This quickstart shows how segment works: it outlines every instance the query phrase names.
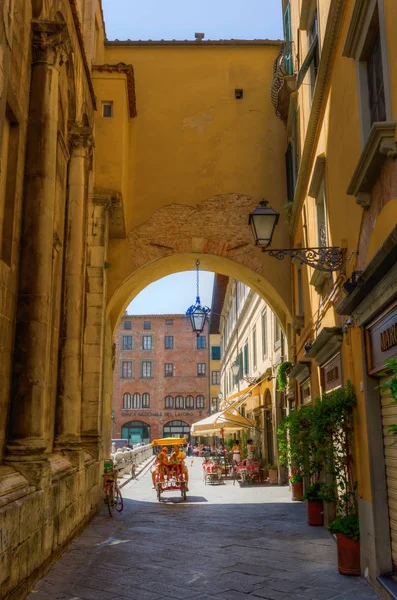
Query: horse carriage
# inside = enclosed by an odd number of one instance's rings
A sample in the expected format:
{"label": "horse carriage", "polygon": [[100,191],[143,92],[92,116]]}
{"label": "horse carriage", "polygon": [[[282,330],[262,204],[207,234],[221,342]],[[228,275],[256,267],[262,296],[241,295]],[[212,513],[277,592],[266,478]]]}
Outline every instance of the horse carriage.
{"label": "horse carriage", "polygon": [[[188,487],[188,475],[186,466],[184,462],[185,454],[178,449],[186,444],[186,438],[163,438],[154,440],[150,443],[155,447],[160,445],[163,449],[158,453],[153,472],[153,482],[156,492],[158,500],[161,501],[161,497],[164,492],[171,491],[180,491],[182,499],[186,502]],[[163,450],[167,450],[168,445],[174,447],[169,460],[167,454]]]}

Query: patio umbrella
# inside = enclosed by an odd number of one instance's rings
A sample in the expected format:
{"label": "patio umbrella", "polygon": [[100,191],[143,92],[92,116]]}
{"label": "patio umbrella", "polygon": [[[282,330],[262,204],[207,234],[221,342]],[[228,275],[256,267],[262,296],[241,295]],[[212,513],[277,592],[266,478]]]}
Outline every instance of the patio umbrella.
{"label": "patio umbrella", "polygon": [[226,411],[222,411],[213,414],[206,418],[194,423],[191,428],[191,435],[196,436],[201,436],[210,435],[223,429],[225,432],[234,433],[243,429],[255,428],[255,423],[240,414],[236,414]]}

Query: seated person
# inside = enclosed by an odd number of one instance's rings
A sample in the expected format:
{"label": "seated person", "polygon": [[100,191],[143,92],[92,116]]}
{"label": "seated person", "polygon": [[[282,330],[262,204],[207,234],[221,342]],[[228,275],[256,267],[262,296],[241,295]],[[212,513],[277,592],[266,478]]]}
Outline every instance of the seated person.
{"label": "seated person", "polygon": [[153,487],[155,487],[155,482],[157,474],[164,475],[168,475],[168,467],[169,463],[167,453],[168,449],[165,445],[158,454],[153,467],[152,472],[152,479]]}
{"label": "seated person", "polygon": [[174,454],[175,452],[177,458],[176,459],[181,466],[182,472],[184,474],[186,483],[186,489],[188,492],[188,485],[189,479],[188,470],[184,462],[184,460],[186,456],[184,452],[180,451],[179,446],[176,445],[174,448]]}

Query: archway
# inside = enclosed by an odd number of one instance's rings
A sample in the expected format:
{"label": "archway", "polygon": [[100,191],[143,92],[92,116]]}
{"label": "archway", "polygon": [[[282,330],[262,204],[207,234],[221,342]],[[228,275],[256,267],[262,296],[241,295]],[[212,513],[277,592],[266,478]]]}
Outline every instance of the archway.
{"label": "archway", "polygon": [[150,425],[142,421],[130,421],[122,425],[121,432],[121,439],[127,439],[131,445],[142,443],[146,444],[150,443]]}
{"label": "archway", "polygon": [[190,439],[190,425],[184,421],[178,420],[173,420],[175,421],[170,421],[166,423],[163,427],[163,437],[186,437],[186,439]]}

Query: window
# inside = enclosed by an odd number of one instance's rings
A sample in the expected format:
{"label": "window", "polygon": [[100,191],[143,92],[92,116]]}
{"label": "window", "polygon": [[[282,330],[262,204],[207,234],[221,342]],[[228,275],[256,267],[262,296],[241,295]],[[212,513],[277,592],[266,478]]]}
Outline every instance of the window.
{"label": "window", "polygon": [[185,405],[186,409],[194,409],[194,397],[190,395],[189,394],[186,398]]}
{"label": "window", "polygon": [[131,409],[131,394],[129,393],[125,393],[123,396],[123,409]]}
{"label": "window", "polygon": [[317,10],[315,10],[312,21],[311,25],[308,32],[308,43],[309,49],[314,46],[313,58],[310,65],[310,77],[311,93],[311,97],[313,97],[314,89],[317,76],[320,59],[319,51],[318,32],[318,15]]}
{"label": "window", "polygon": [[248,342],[246,342],[244,346],[244,375],[248,375],[249,371],[249,361],[248,346]]}
{"label": "window", "polygon": [[134,393],[132,399],[132,408],[135,409],[140,409],[141,407],[141,397],[139,393]]}
{"label": "window", "polygon": [[196,398],[196,409],[202,409],[205,407],[204,396],[200,395],[199,394]]}
{"label": "window", "polygon": [[281,344],[281,329],[280,324],[278,319],[275,314],[274,317],[274,344],[275,348],[278,348]]}
{"label": "window", "polygon": [[131,335],[123,335],[122,338],[122,350],[132,350],[132,339],[133,339]]}
{"label": "window", "polygon": [[220,385],[220,372],[218,371],[212,371],[212,385]]}
{"label": "window", "polygon": [[131,330],[132,328],[132,322],[130,321],[124,321],[124,330]]}
{"label": "window", "polygon": [[150,361],[142,361],[141,366],[141,377],[144,378],[152,378],[152,362]]}
{"label": "window", "polygon": [[142,408],[148,409],[149,407],[150,409],[150,394],[148,393],[144,393],[142,396]]}
{"label": "window", "polygon": [[318,30],[318,20],[317,9],[313,15],[310,27],[309,26],[307,39],[308,47],[308,51],[298,73],[297,80],[297,88],[299,88],[305,78],[308,71],[310,72],[310,78],[311,94],[313,95],[314,88],[319,65],[319,53]]}
{"label": "window", "polygon": [[253,369],[256,370],[257,366],[257,341],[256,330],[256,326],[255,326],[252,333],[252,347],[253,365]]}
{"label": "window", "polygon": [[105,118],[109,118],[113,117],[113,102],[107,101],[106,102],[102,102],[102,116]]}
{"label": "window", "polygon": [[165,377],[173,377],[174,373],[174,368],[173,363],[165,363]]}
{"label": "window", "polygon": [[153,348],[153,336],[149,335],[147,336],[143,335],[145,336],[142,336],[142,350],[152,350]]}
{"label": "window", "polygon": [[184,397],[180,395],[177,395],[175,399],[175,408],[178,409],[183,409],[184,407]]}
{"label": "window", "polygon": [[173,349],[174,347],[174,340],[173,336],[165,336],[165,349]]}
{"label": "window", "polygon": [[268,331],[267,328],[267,311],[265,310],[262,314],[262,319],[261,317],[262,325],[262,349],[263,357],[266,357],[268,353],[267,342]]}
{"label": "window", "polygon": [[389,72],[387,57],[387,48],[386,27],[384,11],[381,7],[382,1],[374,0],[370,2],[356,2],[352,14],[342,56],[355,59],[357,63],[358,90],[359,94],[361,123],[361,137],[364,146],[367,142],[371,128],[375,122],[391,121],[390,89]]}
{"label": "window", "polygon": [[198,336],[197,337],[197,349],[205,349],[206,347],[206,336],[200,336],[202,335]]}
{"label": "window", "polygon": [[211,413],[218,412],[219,406],[218,408],[219,401],[217,397],[212,397],[211,400]]}
{"label": "window", "polygon": [[384,84],[382,61],[381,41],[379,27],[379,23],[370,50],[367,57],[367,71],[368,93],[370,120],[370,128],[374,122],[385,121],[386,119],[386,110]]}
{"label": "window", "polygon": [[174,405],[174,398],[171,396],[167,396],[165,399],[165,408],[168,409],[172,409]]}
{"label": "window", "polygon": [[132,362],[133,361],[122,361],[122,378],[125,379],[130,379],[133,377]]}
{"label": "window", "polygon": [[143,325],[143,329],[146,330],[151,330],[151,322],[149,321],[144,321]]}
{"label": "window", "polygon": [[166,320],[165,323],[166,326],[172,326],[173,324],[173,320]]}
{"label": "window", "polygon": [[207,375],[206,374],[206,363],[198,363],[197,366],[197,374],[199,377]]}
{"label": "window", "polygon": [[317,229],[317,239],[318,247],[324,247],[328,246],[327,222],[326,217],[326,205],[325,190],[324,179],[320,186],[318,193],[316,197],[316,207]]}
{"label": "window", "polygon": [[220,346],[212,346],[211,351],[211,359],[214,360],[220,360],[221,356],[221,351]]}
{"label": "window", "polygon": [[284,70],[287,75],[293,75],[294,72],[293,67],[292,36],[290,2],[288,2],[284,15],[284,37],[285,41],[284,58]]}

